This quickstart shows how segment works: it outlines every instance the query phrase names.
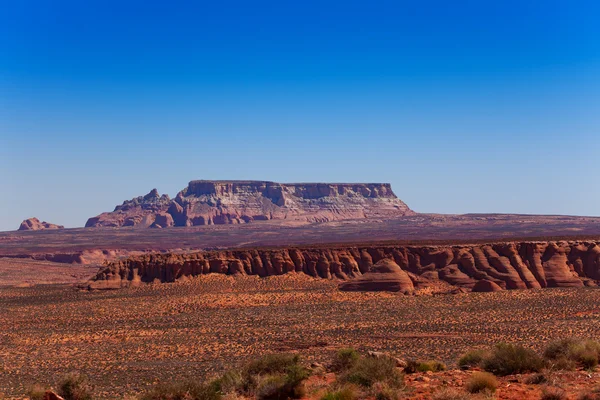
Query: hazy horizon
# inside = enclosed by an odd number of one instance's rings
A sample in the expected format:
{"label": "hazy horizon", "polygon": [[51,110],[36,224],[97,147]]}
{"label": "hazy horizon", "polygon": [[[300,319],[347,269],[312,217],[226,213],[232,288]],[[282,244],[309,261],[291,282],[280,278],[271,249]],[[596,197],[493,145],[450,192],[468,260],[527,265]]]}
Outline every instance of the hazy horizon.
{"label": "hazy horizon", "polygon": [[15,230],[23,219],[33,217],[69,227],[83,226],[87,219],[154,188],[172,197],[194,179],[269,180],[279,182],[386,182],[413,211],[429,213],[508,213],[600,216],[600,188],[595,182],[600,142],[600,25],[596,20],[600,7],[595,1],[464,2],[304,2],[292,5],[279,2],[171,5],[155,2],[79,2],[39,1],[4,2],[0,25],[0,231]]}

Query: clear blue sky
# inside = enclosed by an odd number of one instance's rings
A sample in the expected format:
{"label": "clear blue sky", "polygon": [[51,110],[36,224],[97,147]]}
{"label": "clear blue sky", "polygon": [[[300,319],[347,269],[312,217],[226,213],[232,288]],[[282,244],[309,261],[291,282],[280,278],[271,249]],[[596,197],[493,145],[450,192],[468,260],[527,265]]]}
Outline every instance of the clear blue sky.
{"label": "clear blue sky", "polygon": [[33,216],[71,227],[84,225],[86,219],[155,187],[173,196],[192,179],[253,179],[283,181],[390,181],[397,195],[417,211],[449,213],[482,212],[540,213],[600,215],[600,7],[596,1],[253,1],[170,2],[166,1],[0,1],[0,230],[15,230],[22,219]]}

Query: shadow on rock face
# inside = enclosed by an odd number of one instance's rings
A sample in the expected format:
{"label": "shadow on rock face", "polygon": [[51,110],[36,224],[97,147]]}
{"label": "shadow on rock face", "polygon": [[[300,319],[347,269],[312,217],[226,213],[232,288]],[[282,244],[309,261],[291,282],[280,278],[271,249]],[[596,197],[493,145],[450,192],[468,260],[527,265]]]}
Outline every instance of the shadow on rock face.
{"label": "shadow on rock face", "polygon": [[399,292],[411,295],[414,291],[414,286],[412,281],[406,272],[400,268],[400,266],[390,259],[383,259],[375,264],[371,269],[360,277],[340,284],[339,289],[343,291],[382,291]]}

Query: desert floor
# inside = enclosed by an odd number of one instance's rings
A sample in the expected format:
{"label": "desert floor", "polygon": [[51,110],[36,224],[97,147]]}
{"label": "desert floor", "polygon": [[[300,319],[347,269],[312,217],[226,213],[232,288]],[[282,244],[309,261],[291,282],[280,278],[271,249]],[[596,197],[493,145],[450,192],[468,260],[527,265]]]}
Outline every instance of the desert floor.
{"label": "desert floor", "polygon": [[452,368],[460,354],[466,350],[506,341],[542,346],[549,340],[574,336],[600,339],[600,289],[548,289],[433,296],[407,296],[388,293],[350,293],[337,291],[337,282],[310,278],[304,275],[289,274],[267,278],[208,275],[173,284],[159,284],[106,292],[78,291],[67,285],[42,285],[0,288],[0,391],[8,398],[20,398],[33,383],[53,384],[67,372],[80,371],[89,377],[99,398],[117,398],[127,393],[135,393],[159,381],[207,377],[267,352],[298,351],[309,361],[327,362],[335,351],[342,347],[354,347],[361,351],[376,350],[392,353],[403,358],[443,360]]}

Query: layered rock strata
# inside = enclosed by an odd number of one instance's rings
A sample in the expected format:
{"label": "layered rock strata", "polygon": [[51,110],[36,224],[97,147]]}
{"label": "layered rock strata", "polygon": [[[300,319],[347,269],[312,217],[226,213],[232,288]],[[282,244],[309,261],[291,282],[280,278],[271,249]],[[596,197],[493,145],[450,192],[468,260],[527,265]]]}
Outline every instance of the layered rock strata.
{"label": "layered rock strata", "polygon": [[[483,245],[437,246],[414,247],[410,246],[359,246],[316,248],[299,248],[209,251],[181,254],[149,254],[132,257],[109,263],[94,279],[91,287],[115,287],[126,286],[133,282],[174,282],[180,278],[212,273],[232,275],[244,274],[264,277],[289,273],[302,273],[314,277],[329,279],[336,278],[344,280],[359,278],[365,279],[378,270],[374,265],[383,260],[392,261],[400,270],[388,266],[386,271],[408,276],[414,288],[425,287],[433,283],[442,281],[454,287],[487,291],[499,289],[528,289],[533,288],[594,286],[600,279],[600,241],[561,241],[556,242],[512,242]],[[410,289],[408,282],[404,280],[402,286]]]}
{"label": "layered rock strata", "polygon": [[114,227],[129,226],[152,227],[187,226],[225,224],[240,224],[260,220],[278,220],[316,222],[377,217],[387,218],[415,214],[406,204],[396,197],[388,183],[347,184],[313,183],[283,184],[266,181],[200,181],[193,181],[172,200],[166,195],[160,196],[155,189],[147,195],[125,202],[111,213],[104,213],[87,221],[86,227]]}

